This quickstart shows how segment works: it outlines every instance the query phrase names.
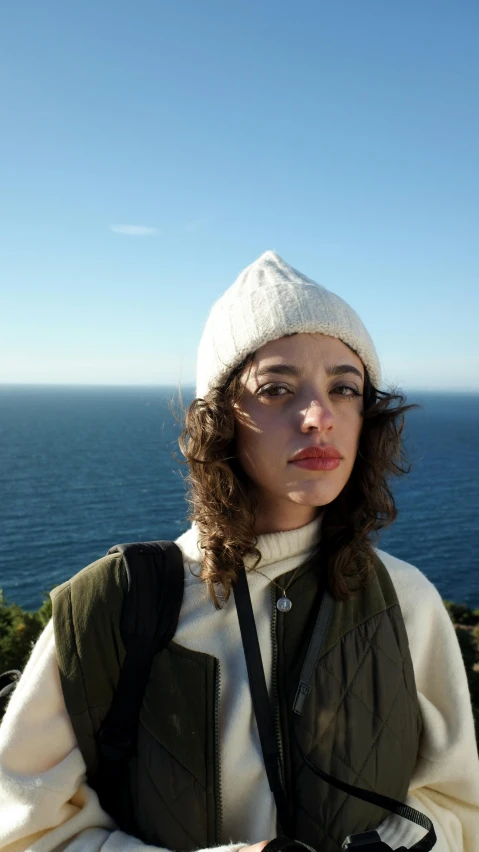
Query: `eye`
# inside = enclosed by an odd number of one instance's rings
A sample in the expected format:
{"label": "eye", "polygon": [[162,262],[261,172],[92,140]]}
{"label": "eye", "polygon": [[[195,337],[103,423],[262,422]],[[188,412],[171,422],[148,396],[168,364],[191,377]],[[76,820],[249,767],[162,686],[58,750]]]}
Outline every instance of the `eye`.
{"label": "eye", "polygon": [[285,396],[292,391],[284,384],[272,383],[263,386],[256,392],[257,396],[263,396],[271,398],[276,398]]}
{"label": "eye", "polygon": [[331,392],[343,397],[348,398],[359,397],[363,395],[355,388],[350,386],[344,385],[340,385],[334,387]]}

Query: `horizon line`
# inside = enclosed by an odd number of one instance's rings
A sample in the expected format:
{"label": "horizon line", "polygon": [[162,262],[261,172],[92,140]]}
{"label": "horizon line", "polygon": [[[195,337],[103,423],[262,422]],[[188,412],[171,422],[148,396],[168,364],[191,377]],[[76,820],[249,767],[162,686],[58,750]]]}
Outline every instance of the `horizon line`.
{"label": "horizon line", "polygon": [[[171,382],[155,383],[103,383],[75,382],[71,383],[65,382],[24,382],[0,381],[0,390],[6,388],[36,388],[91,389],[158,389],[165,388],[178,390],[178,388],[185,389],[189,388],[194,389],[195,385],[193,381],[180,384]],[[453,388],[449,387],[439,388],[418,385],[418,386],[401,387],[399,390],[407,393],[418,393],[471,394],[479,395],[479,388],[469,387],[463,387]]]}

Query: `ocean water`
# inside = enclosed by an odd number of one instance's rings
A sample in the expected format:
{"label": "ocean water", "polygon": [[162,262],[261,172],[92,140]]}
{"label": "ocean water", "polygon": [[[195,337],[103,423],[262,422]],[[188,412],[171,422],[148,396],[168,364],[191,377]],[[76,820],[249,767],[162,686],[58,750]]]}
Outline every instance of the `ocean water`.
{"label": "ocean water", "polygon": [[[40,605],[47,591],[105,553],[113,543],[176,537],[187,528],[184,475],[176,440],[181,430],[169,407],[176,391],[168,388],[124,388],[0,386],[0,585],[6,598],[32,610]],[[408,401],[421,403],[421,409],[408,414],[405,440],[413,471],[393,487],[400,515],[393,526],[381,534],[380,547],[416,565],[433,581],[443,596],[479,608],[479,394],[410,393]]]}

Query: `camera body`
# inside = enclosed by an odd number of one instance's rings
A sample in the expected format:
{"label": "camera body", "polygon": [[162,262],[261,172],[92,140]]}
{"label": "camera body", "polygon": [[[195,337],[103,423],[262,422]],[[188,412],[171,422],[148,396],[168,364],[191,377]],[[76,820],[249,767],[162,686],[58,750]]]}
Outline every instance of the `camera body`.
{"label": "camera body", "polygon": [[406,847],[401,847],[393,851],[391,847],[382,841],[377,831],[368,831],[348,836],[345,840],[342,846],[343,852],[407,852]]}

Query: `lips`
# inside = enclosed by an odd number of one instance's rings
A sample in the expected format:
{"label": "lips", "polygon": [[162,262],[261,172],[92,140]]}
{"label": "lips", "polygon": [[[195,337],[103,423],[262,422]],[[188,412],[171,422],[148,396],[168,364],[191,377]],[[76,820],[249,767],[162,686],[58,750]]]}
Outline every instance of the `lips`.
{"label": "lips", "polygon": [[290,461],[292,462],[310,458],[315,459],[319,458],[332,459],[341,459],[341,453],[336,448],[331,445],[326,445],[322,446],[311,446],[303,449],[294,454]]}

